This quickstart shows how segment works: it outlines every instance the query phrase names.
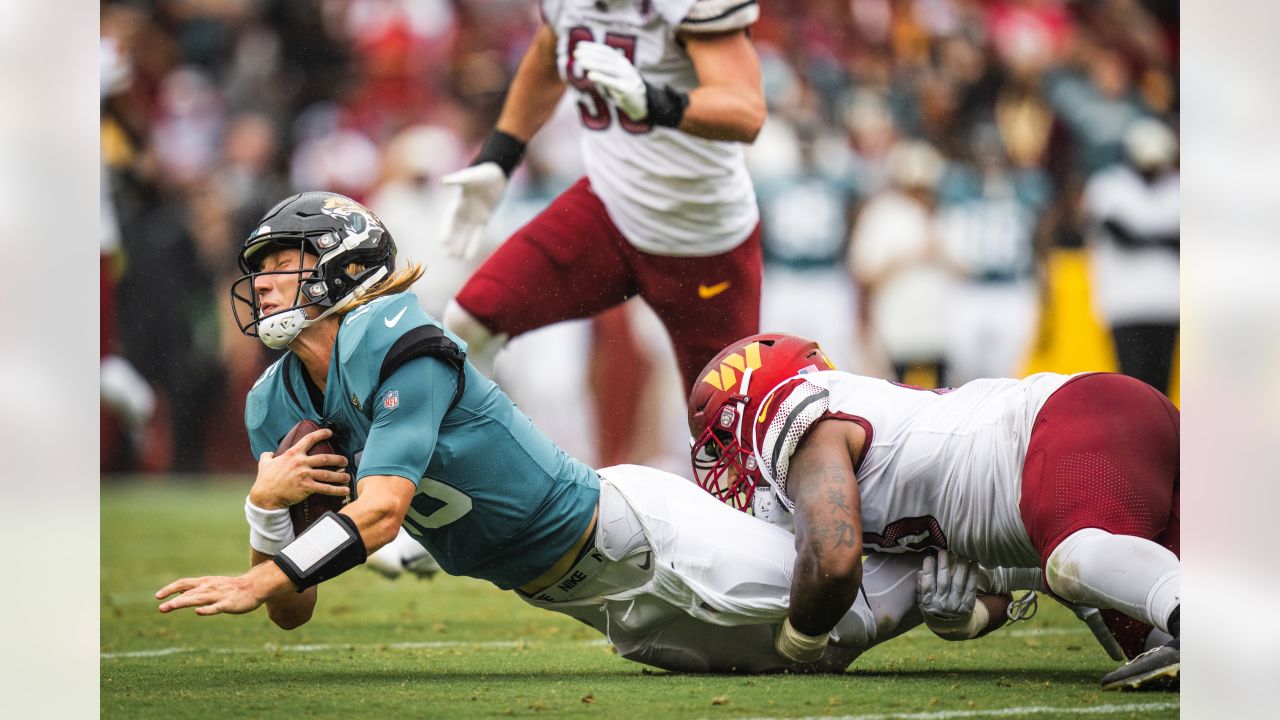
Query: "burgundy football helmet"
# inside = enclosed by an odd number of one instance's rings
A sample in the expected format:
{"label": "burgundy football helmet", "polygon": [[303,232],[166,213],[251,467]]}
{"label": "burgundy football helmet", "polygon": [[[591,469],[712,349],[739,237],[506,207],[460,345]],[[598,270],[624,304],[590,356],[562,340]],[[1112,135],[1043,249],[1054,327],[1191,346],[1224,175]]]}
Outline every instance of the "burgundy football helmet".
{"label": "burgundy football helmet", "polygon": [[769,406],[760,407],[771,391],[797,374],[836,369],[815,341],[789,334],[767,333],[747,337],[727,347],[703,369],[690,394],[688,405],[693,470],[697,483],[714,496],[733,507],[745,511],[751,508],[756,486],[764,483],[752,439],[755,420],[767,421]]}

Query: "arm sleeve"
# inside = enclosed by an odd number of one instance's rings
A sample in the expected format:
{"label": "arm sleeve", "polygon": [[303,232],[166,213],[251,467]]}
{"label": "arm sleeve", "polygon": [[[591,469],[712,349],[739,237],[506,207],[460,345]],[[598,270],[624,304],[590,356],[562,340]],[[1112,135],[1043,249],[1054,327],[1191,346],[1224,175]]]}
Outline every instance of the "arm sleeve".
{"label": "arm sleeve", "polygon": [[393,475],[407,478],[416,485],[422,477],[435,450],[443,420],[450,407],[458,382],[458,372],[442,360],[430,357],[419,357],[403,364],[388,376],[379,386],[373,397],[374,416],[364,448],[356,480],[373,475]]}

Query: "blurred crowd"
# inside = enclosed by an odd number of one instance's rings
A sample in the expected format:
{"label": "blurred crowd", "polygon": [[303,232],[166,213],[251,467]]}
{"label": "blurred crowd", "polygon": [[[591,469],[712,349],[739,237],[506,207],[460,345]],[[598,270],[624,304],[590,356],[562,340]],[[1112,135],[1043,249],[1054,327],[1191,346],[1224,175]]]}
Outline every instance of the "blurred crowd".
{"label": "blurred crowd", "polygon": [[[955,385],[977,377],[1024,375],[1030,355],[1050,342],[1076,344],[1062,328],[1085,319],[1103,329],[1112,368],[1042,367],[1064,371],[1117,368],[1168,390],[1178,327],[1178,3],[1157,0],[765,0],[751,36],[762,61],[770,118],[747,155],[761,207],[766,265],[762,326],[818,338],[839,368],[926,385]],[[475,266],[447,257],[440,242],[441,175],[466,164],[494,123],[506,87],[540,19],[535,0],[134,0],[101,5],[102,265],[102,467],[104,472],[236,472],[253,468],[241,422],[244,394],[274,354],[238,332],[227,311],[238,247],[264,211],[287,194],[316,188],[342,192],[367,204],[390,227],[403,257],[428,266],[415,292],[435,316]],[[687,474],[681,392],[663,330],[641,304],[631,302],[593,321],[580,321],[518,337],[498,359],[497,380],[554,440],[589,463],[644,462]],[[490,249],[580,175],[576,115],[567,103],[533,143],[490,228]],[[1065,292],[1056,276],[1074,266],[1053,259],[1078,255],[1088,293]],[[598,389],[621,383],[635,391],[602,396]]]}

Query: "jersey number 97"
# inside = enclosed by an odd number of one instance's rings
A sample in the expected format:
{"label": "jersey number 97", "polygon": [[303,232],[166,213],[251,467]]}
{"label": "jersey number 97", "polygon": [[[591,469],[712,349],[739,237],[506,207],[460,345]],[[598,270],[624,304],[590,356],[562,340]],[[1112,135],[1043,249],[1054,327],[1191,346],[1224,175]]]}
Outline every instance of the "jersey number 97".
{"label": "jersey number 97", "polygon": [[[608,129],[613,119],[613,112],[608,102],[592,82],[576,70],[573,58],[574,49],[579,42],[591,42],[595,40],[592,30],[585,26],[577,26],[569,30],[566,53],[566,75],[571,85],[581,93],[577,102],[582,123],[589,130],[602,131]],[[605,32],[603,43],[617,49],[634,65],[637,39],[634,35]],[[643,134],[652,131],[650,125],[632,120],[624,113],[617,111],[617,118],[621,127],[631,134]]]}

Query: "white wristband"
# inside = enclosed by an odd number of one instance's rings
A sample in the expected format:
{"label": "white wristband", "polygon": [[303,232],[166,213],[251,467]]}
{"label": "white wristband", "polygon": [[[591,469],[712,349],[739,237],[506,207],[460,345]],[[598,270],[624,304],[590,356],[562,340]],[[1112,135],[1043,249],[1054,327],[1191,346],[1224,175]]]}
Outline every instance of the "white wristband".
{"label": "white wristband", "polygon": [[956,641],[972,639],[989,625],[990,621],[989,612],[982,600],[977,600],[973,612],[966,618],[951,620],[938,618],[927,613],[922,612],[925,624],[934,634],[943,639]]}
{"label": "white wristband", "polygon": [[781,656],[797,663],[812,663],[821,660],[829,641],[829,632],[816,636],[807,635],[798,631],[792,626],[788,617],[784,622],[775,640],[775,648]]}
{"label": "white wristband", "polygon": [[256,506],[246,496],[245,513],[250,528],[249,545],[256,551],[269,555],[276,555],[295,538],[291,517],[288,509],[268,510]]}

